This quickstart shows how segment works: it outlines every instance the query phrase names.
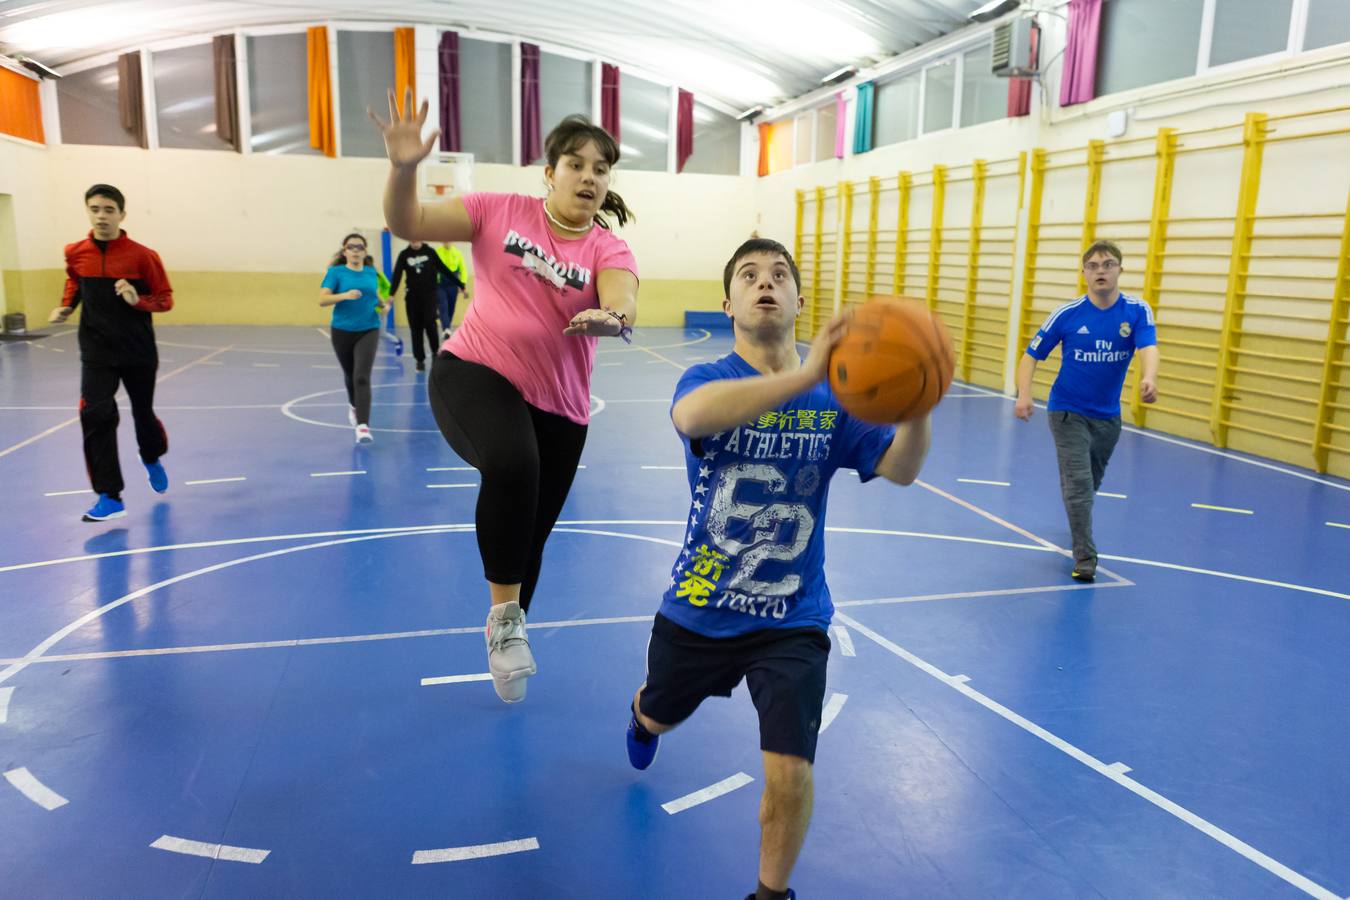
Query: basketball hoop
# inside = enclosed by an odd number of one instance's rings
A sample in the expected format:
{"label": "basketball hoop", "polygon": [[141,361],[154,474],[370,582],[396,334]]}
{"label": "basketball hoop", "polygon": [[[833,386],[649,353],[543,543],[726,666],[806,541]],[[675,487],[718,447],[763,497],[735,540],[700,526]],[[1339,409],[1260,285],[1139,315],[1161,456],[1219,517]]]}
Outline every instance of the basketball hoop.
{"label": "basketball hoop", "polygon": [[422,198],[432,202],[444,200],[451,196],[468,194],[472,189],[473,154],[456,152],[436,152],[418,169]]}

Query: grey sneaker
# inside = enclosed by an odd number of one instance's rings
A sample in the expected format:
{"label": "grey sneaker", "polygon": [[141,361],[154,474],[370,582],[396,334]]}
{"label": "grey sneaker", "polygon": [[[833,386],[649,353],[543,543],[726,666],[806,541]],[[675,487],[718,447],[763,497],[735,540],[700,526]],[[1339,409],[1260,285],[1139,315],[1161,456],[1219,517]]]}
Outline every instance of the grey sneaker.
{"label": "grey sneaker", "polygon": [[1075,580],[1080,582],[1091,583],[1095,581],[1095,575],[1097,564],[1096,557],[1086,560],[1077,560],[1071,572],[1071,577]]}
{"label": "grey sneaker", "polygon": [[526,679],[536,673],[537,669],[529,647],[526,631],[525,613],[521,611],[518,602],[513,601],[492,607],[487,619],[485,635],[489,668],[497,694],[504,702],[513,703],[523,700],[526,692]]}

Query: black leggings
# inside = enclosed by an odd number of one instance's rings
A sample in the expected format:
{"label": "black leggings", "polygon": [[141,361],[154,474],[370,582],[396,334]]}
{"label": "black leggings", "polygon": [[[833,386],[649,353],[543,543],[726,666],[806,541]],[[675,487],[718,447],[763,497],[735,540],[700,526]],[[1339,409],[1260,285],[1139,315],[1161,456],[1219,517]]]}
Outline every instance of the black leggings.
{"label": "black leggings", "polygon": [[498,584],[521,584],[521,608],[527,611],[539,577],[544,546],[570,490],[586,438],[587,426],[531,406],[508,380],[489,367],[461,359],[444,350],[436,356],[428,382],[429,402],[439,427],[453,450],[481,473],[476,513],[477,539],[487,581]]}
{"label": "black leggings", "polygon": [[355,332],[331,328],[331,340],[339,362],[343,370],[348,402],[355,408],[357,424],[368,424],[371,404],[371,375],[379,341],[378,328]]}

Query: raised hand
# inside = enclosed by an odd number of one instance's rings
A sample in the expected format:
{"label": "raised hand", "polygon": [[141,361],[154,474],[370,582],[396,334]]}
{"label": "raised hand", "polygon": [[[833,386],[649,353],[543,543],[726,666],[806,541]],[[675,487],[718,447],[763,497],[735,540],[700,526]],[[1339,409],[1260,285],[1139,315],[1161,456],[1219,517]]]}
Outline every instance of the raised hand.
{"label": "raised hand", "polygon": [[[440,131],[435,129],[424,141],[421,134],[428,115],[428,102],[424,100],[415,115],[413,111],[414,98],[411,88],[405,91],[404,103],[400,105],[392,88],[388,92],[389,121],[383,120],[368,106],[367,113],[383,136],[388,157],[395,168],[414,168],[433,151]],[[406,107],[407,116],[403,111]]]}
{"label": "raised hand", "polygon": [[804,371],[810,375],[813,384],[823,380],[828,376],[830,356],[834,348],[847,333],[851,312],[842,312],[832,317],[820,330],[812,343],[806,359],[803,364]]}
{"label": "raised hand", "polygon": [[580,311],[574,315],[563,332],[564,335],[606,336],[617,336],[622,328],[621,322],[614,316],[602,309],[593,308]]}

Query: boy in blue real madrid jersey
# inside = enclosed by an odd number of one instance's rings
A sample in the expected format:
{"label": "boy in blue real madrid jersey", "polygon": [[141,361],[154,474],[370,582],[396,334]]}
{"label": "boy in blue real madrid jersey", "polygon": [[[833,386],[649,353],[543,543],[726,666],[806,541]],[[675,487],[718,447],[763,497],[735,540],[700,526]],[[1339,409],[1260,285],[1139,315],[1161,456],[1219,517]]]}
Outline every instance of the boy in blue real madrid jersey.
{"label": "boy in blue real madrid jersey", "polygon": [[829,353],[848,328],[845,316],[836,316],[820,331],[803,362],[794,341],[795,321],[803,305],[799,273],[789,252],[778,242],[756,238],[739,247],[724,271],[724,310],[733,321],[734,351],[720,360],[691,367],[677,383],[671,413],[685,451],[692,503],[683,551],[676,562],[649,640],[646,681],[635,696],[628,734],[629,761],[645,770],[655,758],[659,735],[687,719],[707,696],[727,696],[744,678],[758,713],[765,772],[757,900],[791,897],[787,882],[805,837],[812,806],[812,772],[824,693],[832,603],[823,573],[825,504],[831,477],[839,468],[855,468],[864,482],[878,475],[905,486],[916,478],[930,442],[928,417],[896,426],[871,426],[844,412],[826,381]]}
{"label": "boy in blue real madrid jersey", "polygon": [[1014,411],[1018,419],[1029,420],[1033,412],[1032,381],[1037,362],[1046,359],[1055,346],[1062,343],[1062,364],[1049,395],[1047,415],[1057,451],[1062,495],[1070,526],[1074,564],[1071,575],[1078,581],[1093,582],[1097,565],[1097,553],[1092,534],[1092,504],[1121,431],[1120,395],[1132,356],[1138,350],[1142,366],[1139,383],[1140,399],[1146,403],[1155,403],[1158,356],[1154,316],[1147,302],[1121,294],[1117,288],[1123,260],[1119,247],[1108,241],[1096,241],[1083,255],[1083,273],[1089,287],[1088,294],[1058,308],[1048,317],[1026,349],[1017,372],[1018,396]]}

